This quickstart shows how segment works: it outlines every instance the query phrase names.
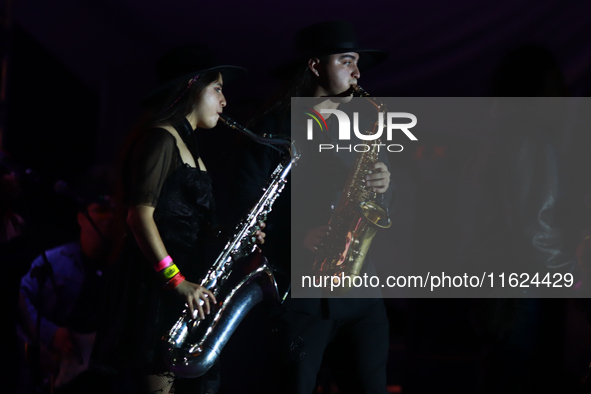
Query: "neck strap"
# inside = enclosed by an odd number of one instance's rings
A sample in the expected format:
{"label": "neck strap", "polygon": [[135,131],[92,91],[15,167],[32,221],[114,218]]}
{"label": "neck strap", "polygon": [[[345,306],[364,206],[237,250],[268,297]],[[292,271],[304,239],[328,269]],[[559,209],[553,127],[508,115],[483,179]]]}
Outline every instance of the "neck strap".
{"label": "neck strap", "polygon": [[173,125],[175,129],[179,134],[187,147],[193,156],[196,163],[200,156],[197,148],[197,144],[195,132],[192,128],[188,120],[184,119],[180,123]]}

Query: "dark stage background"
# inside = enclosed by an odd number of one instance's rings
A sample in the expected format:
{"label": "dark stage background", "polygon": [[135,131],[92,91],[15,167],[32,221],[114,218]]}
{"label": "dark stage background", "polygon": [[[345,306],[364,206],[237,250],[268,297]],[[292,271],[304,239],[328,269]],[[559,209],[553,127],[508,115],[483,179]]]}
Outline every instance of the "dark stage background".
{"label": "dark stage background", "polygon": [[[154,61],[168,49],[179,44],[196,41],[211,45],[222,60],[248,68],[248,77],[224,89],[228,102],[227,113],[245,122],[279,84],[268,73],[275,66],[292,58],[292,37],[299,28],[321,21],[345,19],[355,23],[361,45],[390,52],[388,61],[361,75],[360,85],[375,96],[488,96],[492,71],[508,50],[525,43],[544,44],[554,53],[562,69],[571,95],[586,96],[591,92],[591,5],[590,1],[554,0],[392,1],[272,1],[236,2],[128,0],[81,1],[4,0],[4,13],[13,26],[5,31],[2,42],[9,55],[4,125],[0,145],[20,166],[37,171],[40,191],[31,209],[41,223],[44,246],[56,245],[70,239],[76,228],[71,206],[50,190],[58,179],[75,185],[93,165],[113,165],[128,131],[139,115],[138,101],[155,86]],[[390,316],[391,337],[388,381],[392,392],[414,393],[471,392],[478,378],[481,343],[473,322],[471,300],[410,300],[400,299],[386,300]],[[441,193],[440,214],[450,214],[455,198],[450,184],[434,184],[432,174],[461,164],[477,142],[459,137],[421,142],[419,149],[391,155],[392,177],[399,190],[398,203],[393,213],[394,227],[378,239],[376,248],[389,248],[390,264],[399,264],[402,272],[410,270],[415,252],[446,245],[445,233],[433,241],[429,215],[438,214],[435,206],[429,214],[417,209],[433,189]],[[591,326],[572,300],[559,300],[545,306],[555,318],[545,323],[552,337],[547,356],[553,363],[554,382],[566,393],[576,386],[591,360]],[[260,309],[237,331],[224,355],[223,383],[227,392],[259,392],[264,389],[268,370],[265,313]],[[222,221],[227,221],[229,180],[233,174],[234,132],[219,127],[201,134],[201,152],[215,182]],[[565,157],[574,150],[572,140],[566,137],[560,151]],[[330,387],[330,375],[323,375],[322,383]]]}

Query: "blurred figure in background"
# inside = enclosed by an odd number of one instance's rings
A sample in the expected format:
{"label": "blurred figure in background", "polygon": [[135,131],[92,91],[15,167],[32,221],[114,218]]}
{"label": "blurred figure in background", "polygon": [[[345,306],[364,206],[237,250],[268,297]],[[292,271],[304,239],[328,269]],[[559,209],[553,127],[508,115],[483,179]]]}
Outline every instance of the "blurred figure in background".
{"label": "blurred figure in background", "polygon": [[[524,273],[537,271],[542,278],[547,273],[573,273],[575,266],[574,252],[567,241],[569,224],[564,209],[564,174],[559,171],[558,143],[562,134],[564,121],[559,108],[546,112],[540,111],[535,104],[547,102],[528,99],[514,101],[506,98],[553,97],[565,96],[567,91],[561,70],[553,55],[547,48],[535,45],[527,45],[514,49],[501,61],[493,77],[492,96],[498,97],[494,110],[498,128],[494,140],[487,142],[465,169],[462,199],[459,206],[481,204],[468,228],[476,229],[465,240],[459,258],[467,265],[479,264],[483,271]],[[476,325],[485,342],[479,393],[541,393],[560,392],[562,373],[561,354],[564,306],[562,300],[531,298],[500,298],[476,301]],[[543,289],[531,286],[525,290],[533,298]],[[469,190],[478,190],[482,199]],[[524,102],[523,108],[514,104]],[[503,292],[502,297],[511,296]]]}
{"label": "blurred figure in background", "polygon": [[[104,275],[116,236],[115,210],[110,183],[90,175],[79,193],[68,193],[81,206],[76,218],[80,229],[80,236],[77,242],[69,243],[47,251],[45,255],[50,266],[45,266],[45,256],[40,256],[34,261],[29,272],[22,278],[21,286],[31,318],[35,322],[40,317],[40,328],[39,333],[41,343],[53,353],[58,363],[58,370],[46,371],[54,376],[56,389],[62,393],[87,392],[99,389],[98,382],[87,369],[98,321],[103,296],[105,280]],[[83,364],[79,364],[78,359],[81,355]]]}

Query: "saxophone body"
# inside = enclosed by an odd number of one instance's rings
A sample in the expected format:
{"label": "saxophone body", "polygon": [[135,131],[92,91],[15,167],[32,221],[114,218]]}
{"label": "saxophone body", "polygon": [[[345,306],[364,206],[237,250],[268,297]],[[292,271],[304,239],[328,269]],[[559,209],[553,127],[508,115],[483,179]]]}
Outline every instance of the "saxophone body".
{"label": "saxophone body", "polygon": [[212,312],[201,321],[197,315],[197,310],[191,315],[187,305],[174,325],[163,337],[165,348],[165,360],[171,371],[177,376],[191,378],[203,375],[212,367],[225,345],[244,317],[253,307],[264,299],[280,300],[274,275],[265,258],[259,253],[255,253],[255,269],[245,276],[237,270],[233,271],[234,264],[257,251],[255,232],[260,229],[259,222],[266,220],[266,216],[271,210],[274,202],[285,186],[286,178],[292,167],[299,157],[295,145],[286,137],[260,136],[244,128],[225,115],[220,115],[223,123],[246,134],[257,142],[269,145],[283,145],[289,147],[290,154],[275,169],[259,201],[239,223],[223,250],[200,283],[214,294],[218,303],[212,307]]}
{"label": "saxophone body", "polygon": [[[361,276],[362,269],[373,239],[380,228],[388,228],[392,225],[387,211],[377,203],[377,194],[370,187],[366,187],[365,176],[369,174],[371,166],[378,161],[380,139],[377,139],[370,150],[358,153],[345,185],[338,204],[331,216],[329,223],[331,230],[317,253],[313,268],[314,277],[318,279],[331,276],[333,281],[338,282],[339,286],[335,287],[333,294],[338,295],[343,294],[350,290],[355,278]],[[355,95],[366,98],[375,109],[379,118],[383,114],[382,119],[386,119],[387,108],[376,99],[371,97],[358,85],[353,88]],[[369,134],[375,134],[381,126],[377,119],[373,127]]]}

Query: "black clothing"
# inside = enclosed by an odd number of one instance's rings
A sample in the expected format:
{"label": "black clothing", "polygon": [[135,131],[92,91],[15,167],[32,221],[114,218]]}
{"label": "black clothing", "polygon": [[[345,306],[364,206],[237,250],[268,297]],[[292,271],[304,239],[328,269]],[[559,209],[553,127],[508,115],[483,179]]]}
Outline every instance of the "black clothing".
{"label": "black clothing", "polygon": [[[203,240],[212,227],[214,204],[211,181],[207,173],[183,163],[174,136],[165,130],[156,128],[147,131],[135,142],[127,156],[124,168],[125,203],[129,206],[144,205],[155,207],[154,218],[163,242],[178,268],[189,281],[197,282],[207,269],[201,252]],[[161,337],[174,323],[181,313],[184,303],[176,294],[161,289],[161,280],[141,251],[131,232],[127,237],[126,244],[111,272],[103,325],[98,334],[94,351],[94,358],[101,367],[119,371],[132,370],[151,374],[166,371],[161,352]],[[197,163],[198,156],[192,142],[192,132],[189,123],[185,122],[175,127],[192,153]]]}
{"label": "black clothing", "polygon": [[[564,175],[561,171],[550,124],[541,124],[537,127],[532,124],[526,131],[507,127],[491,141],[485,142],[468,165],[463,175],[459,194],[461,198],[458,204],[463,243],[459,248],[458,261],[459,271],[496,272],[549,272],[574,273],[576,264],[573,253],[574,245],[568,243],[569,223],[566,213],[567,197],[565,193]],[[543,290],[529,287],[528,291],[536,295]]]}
{"label": "black clothing", "polygon": [[67,326],[77,333],[88,333],[95,332],[99,325],[99,314],[102,306],[101,304],[103,300],[101,296],[104,292],[105,284],[105,279],[103,272],[106,267],[106,261],[103,259],[92,259],[81,253],[81,260],[84,273],[84,277],[79,295],[68,319]]}
{"label": "black clothing", "polygon": [[[521,124],[514,116],[499,121],[499,133],[479,149],[463,175],[460,193],[463,199],[459,202],[460,216],[465,244],[461,245],[458,260],[461,270],[474,270],[490,272],[538,272],[542,279],[546,273],[573,273],[577,283],[576,263],[573,245],[568,243],[570,227],[565,208],[568,198],[556,150],[556,131],[560,130],[559,123],[538,114],[518,114],[523,117]],[[525,299],[502,298],[479,300],[475,303],[475,322],[485,344],[482,354],[482,371],[477,393],[534,393],[557,392],[552,382],[559,374],[562,340],[563,300],[531,298]],[[533,297],[544,295],[544,286],[536,287],[514,289]],[[527,129],[510,125],[524,124],[527,119]],[[503,289],[502,297],[507,297],[507,289]],[[556,294],[557,288],[545,289]]]}
{"label": "black clothing", "polygon": [[[308,393],[312,392],[325,350],[336,357],[331,359],[344,376],[337,376],[342,392],[362,392],[385,393],[386,387],[385,365],[388,345],[388,325],[380,290],[375,288],[374,298],[321,298],[320,292],[313,298],[293,298],[289,294],[274,319],[277,329],[277,348],[280,392],[289,393]],[[266,238],[262,248],[270,263],[283,273],[298,275],[301,271],[310,274],[314,256],[302,247],[292,250],[291,239],[303,240],[308,229],[328,224],[332,210],[335,206],[354,161],[355,153],[318,153],[318,144],[338,141],[338,126],[334,116],[327,119],[330,135],[323,134],[316,140],[308,141],[302,135],[292,135],[301,153],[301,157],[291,174],[283,194],[279,197],[267,219]],[[251,144],[244,150],[237,185],[241,198],[239,205],[245,208],[251,206],[260,197],[262,188],[281,159],[281,154],[270,148],[260,145]],[[257,131],[261,133],[290,135],[291,117],[276,114],[265,118]],[[366,261],[364,270],[371,276],[375,272],[370,261]],[[392,194],[392,183],[382,203],[387,206]],[[305,183],[311,179],[321,179],[323,184],[311,186]],[[385,152],[381,150],[379,160],[388,164]],[[305,355],[293,356],[304,348]],[[352,352],[347,355],[342,354],[347,351],[344,347]],[[348,296],[354,296],[354,288]]]}
{"label": "black clothing", "polygon": [[[346,151],[318,152],[318,143],[338,143],[338,126],[334,116],[327,119],[329,135],[324,133],[310,142],[300,135],[294,135],[301,156],[291,173],[297,176],[289,175],[287,185],[268,216],[265,243],[262,248],[270,263],[284,273],[309,274],[315,255],[301,247],[295,250],[291,249],[291,240],[303,240],[307,230],[327,224],[340,196],[341,191],[353,165],[356,154]],[[259,198],[266,183],[275,167],[281,161],[282,155],[275,150],[259,144],[251,143],[243,150],[239,172],[236,194],[240,199],[237,205],[245,209],[251,207]],[[261,133],[290,135],[291,120],[289,116],[281,117],[277,115],[266,117],[257,131]],[[284,302],[284,307],[294,310],[309,313],[316,313],[320,305],[320,292],[312,298],[295,300],[290,297]],[[393,195],[394,186],[391,182],[389,189],[380,199],[381,205],[388,208]],[[366,298],[348,301],[363,310],[377,302]],[[327,300],[330,315],[341,309],[338,299]],[[366,262],[364,270],[369,275],[376,273],[369,257]],[[381,149],[377,160],[389,165],[385,149]],[[381,291],[375,287],[372,297],[381,298]],[[348,295],[354,297],[355,288]],[[315,184],[319,180],[323,181],[321,185]],[[304,122],[304,118],[295,120]],[[352,305],[347,305],[347,311]]]}
{"label": "black clothing", "polygon": [[[317,377],[324,355],[331,365],[330,369],[339,387],[339,393],[386,393],[386,363],[388,356],[388,343],[389,327],[383,300],[380,299],[375,305],[341,318],[325,319],[317,314],[312,315],[285,309],[277,319],[278,341],[281,370],[278,375],[282,388],[281,392],[308,393],[314,392]],[[344,304],[349,303],[352,299],[346,299]]]}

